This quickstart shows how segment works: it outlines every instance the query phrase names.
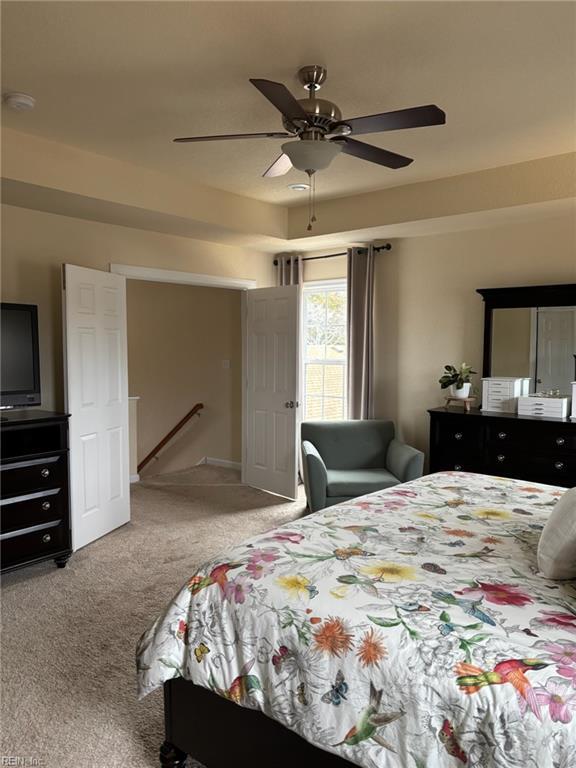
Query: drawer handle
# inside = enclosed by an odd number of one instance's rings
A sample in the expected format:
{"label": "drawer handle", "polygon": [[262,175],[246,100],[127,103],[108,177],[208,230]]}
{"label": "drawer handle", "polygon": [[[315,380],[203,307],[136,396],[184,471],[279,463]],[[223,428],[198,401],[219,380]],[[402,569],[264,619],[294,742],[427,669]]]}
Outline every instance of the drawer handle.
{"label": "drawer handle", "polygon": [[41,471],[41,475],[44,479],[45,478],[49,477],[50,473],[50,470],[47,468],[43,468]]}
{"label": "drawer handle", "polygon": [[461,432],[457,432],[454,434],[454,438],[457,440],[461,440],[463,437],[463,433]]}
{"label": "drawer handle", "polygon": [[565,444],[565,439],[561,437],[557,437],[555,441],[558,446],[561,446]]}
{"label": "drawer handle", "polygon": [[503,431],[502,431],[498,433],[498,438],[502,440],[506,439],[507,435],[507,433]]}
{"label": "drawer handle", "polygon": [[458,464],[457,464],[455,465],[454,466],[454,470],[459,471],[462,469],[462,465]]}
{"label": "drawer handle", "polygon": [[51,507],[51,503],[48,501],[43,501],[41,507],[42,505],[42,510],[46,511],[50,509]]}
{"label": "drawer handle", "polygon": [[555,469],[560,470],[564,469],[565,465],[566,464],[562,461],[556,461],[554,465]]}
{"label": "drawer handle", "polygon": [[42,536],[42,542],[45,543],[49,543],[51,540],[51,534],[47,533]]}
{"label": "drawer handle", "polygon": [[506,457],[502,454],[498,454],[496,458],[497,458],[498,462],[504,462]]}

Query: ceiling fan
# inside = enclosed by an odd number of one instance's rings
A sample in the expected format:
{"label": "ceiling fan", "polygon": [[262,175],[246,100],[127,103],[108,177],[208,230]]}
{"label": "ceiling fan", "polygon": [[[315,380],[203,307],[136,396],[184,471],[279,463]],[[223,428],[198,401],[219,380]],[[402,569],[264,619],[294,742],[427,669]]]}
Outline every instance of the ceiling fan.
{"label": "ceiling fan", "polygon": [[[282,146],[283,152],[262,175],[266,177],[284,175],[293,166],[304,171],[316,171],[326,167],[340,151],[365,160],[394,169],[409,165],[413,159],[358,141],[353,136],[372,133],[444,124],[446,120],[445,112],[435,105],[428,105],[343,120],[340,109],[331,101],[316,98],[316,93],[326,80],[327,72],[323,66],[313,65],[301,68],[297,75],[305,89],[309,91],[309,98],[297,100],[283,84],[264,79],[250,79],[251,83],[279,110],[283,117],[284,132],[272,131],[256,133],[187,137],[173,139],[176,143],[255,138],[296,138],[305,144],[305,149],[300,149],[297,142],[289,142]],[[316,167],[310,167],[305,161],[317,160]],[[315,145],[315,149],[308,147],[308,143]]]}
{"label": "ceiling fan", "polygon": [[[181,143],[259,138],[274,138],[295,139],[282,144],[282,152],[263,174],[264,178],[284,175],[293,167],[307,173],[314,185],[313,173],[328,167],[331,162],[341,151],[352,156],[393,169],[404,167],[413,162],[411,158],[356,140],[354,136],[372,133],[444,124],[446,120],[445,112],[435,105],[428,105],[343,120],[339,107],[328,100],[316,98],[316,93],[326,81],[327,69],[318,65],[309,65],[298,70],[298,78],[309,94],[308,98],[296,99],[283,84],[264,79],[249,80],[281,114],[285,131],[174,138],[174,142]],[[315,218],[312,210],[308,230]]]}

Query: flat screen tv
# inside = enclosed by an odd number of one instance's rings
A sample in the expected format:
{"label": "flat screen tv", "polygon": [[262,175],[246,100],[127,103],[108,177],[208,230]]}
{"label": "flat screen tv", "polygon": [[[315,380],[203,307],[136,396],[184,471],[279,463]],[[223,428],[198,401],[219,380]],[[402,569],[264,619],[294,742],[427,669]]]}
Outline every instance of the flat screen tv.
{"label": "flat screen tv", "polygon": [[1,345],[0,406],[5,407],[17,407],[41,404],[37,305],[5,303],[1,302]]}

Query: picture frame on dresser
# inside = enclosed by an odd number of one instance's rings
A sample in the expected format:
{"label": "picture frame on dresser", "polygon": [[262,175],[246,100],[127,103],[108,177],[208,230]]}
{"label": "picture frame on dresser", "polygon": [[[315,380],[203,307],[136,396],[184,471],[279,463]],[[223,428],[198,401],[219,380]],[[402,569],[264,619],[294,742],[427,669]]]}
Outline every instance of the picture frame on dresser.
{"label": "picture frame on dresser", "polygon": [[[548,415],[525,415],[517,413],[475,408],[467,412],[453,408],[430,408],[430,472],[450,470],[475,472],[567,487],[576,486],[576,421],[568,414],[563,418],[555,418]],[[559,308],[568,310],[575,323],[573,342],[576,346],[576,284],[478,289],[485,303],[484,323],[483,378],[487,380],[497,376],[527,377],[526,370],[510,371],[493,370],[494,330],[494,312],[499,309],[527,308],[526,316],[532,318],[537,315],[539,309]],[[576,375],[572,367],[576,357],[576,347],[573,356],[568,355],[562,364],[563,378],[560,387],[568,396],[576,387],[571,384]],[[534,359],[534,330],[531,339],[525,341],[530,345],[529,361]],[[535,375],[532,381],[532,391],[538,387],[539,380]]]}

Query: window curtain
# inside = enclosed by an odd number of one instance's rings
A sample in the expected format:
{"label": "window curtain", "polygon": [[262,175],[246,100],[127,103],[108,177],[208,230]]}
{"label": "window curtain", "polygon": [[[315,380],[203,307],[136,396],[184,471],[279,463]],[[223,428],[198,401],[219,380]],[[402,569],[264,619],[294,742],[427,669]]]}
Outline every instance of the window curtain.
{"label": "window curtain", "polygon": [[303,281],[303,261],[300,255],[292,256],[276,256],[277,263],[276,268],[276,285],[280,286],[301,285]]}
{"label": "window curtain", "polygon": [[352,248],[348,250],[347,261],[348,373],[348,416],[352,419],[373,419],[374,400],[373,393],[374,341],[373,337],[374,271],[374,247]]}

